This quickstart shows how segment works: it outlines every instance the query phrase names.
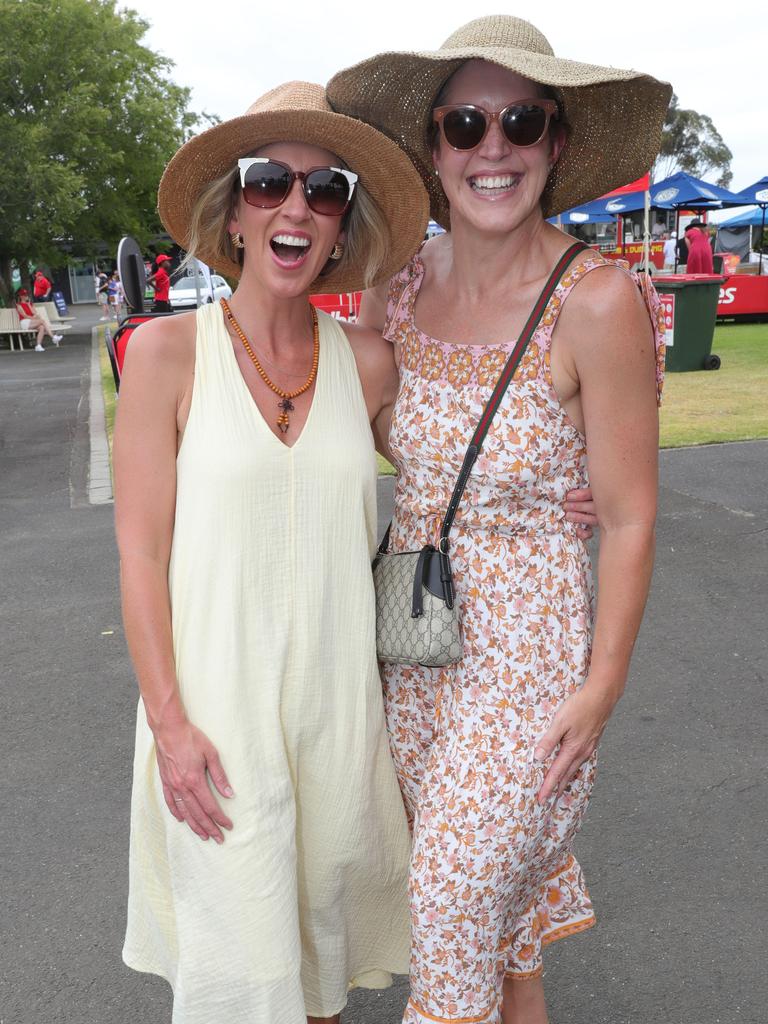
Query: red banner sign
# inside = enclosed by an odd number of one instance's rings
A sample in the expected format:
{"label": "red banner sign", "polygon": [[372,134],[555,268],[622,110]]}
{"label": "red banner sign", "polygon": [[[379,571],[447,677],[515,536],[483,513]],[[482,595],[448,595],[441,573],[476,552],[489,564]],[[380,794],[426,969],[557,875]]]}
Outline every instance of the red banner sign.
{"label": "red banner sign", "polygon": [[318,294],[310,296],[310,300],[315,307],[335,317],[354,322],[358,316],[361,292],[354,293],[328,294]]}
{"label": "red banner sign", "polygon": [[723,317],[760,314],[768,316],[768,275],[759,276],[745,275],[734,275],[726,278],[720,290],[720,294],[717,310],[717,315]]}
{"label": "red banner sign", "polygon": [[[643,242],[626,244],[622,247],[609,250],[602,250],[601,254],[610,259],[619,260],[623,259],[629,262],[631,269],[642,263],[643,251]],[[652,242],[650,248],[650,261],[659,269],[663,269],[664,263],[663,244],[659,242]]]}

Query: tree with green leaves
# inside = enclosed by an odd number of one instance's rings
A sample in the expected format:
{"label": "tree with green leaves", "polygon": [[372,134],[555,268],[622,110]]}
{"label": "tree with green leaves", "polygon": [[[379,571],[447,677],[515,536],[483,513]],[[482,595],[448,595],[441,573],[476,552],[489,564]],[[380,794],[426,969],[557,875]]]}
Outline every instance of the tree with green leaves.
{"label": "tree with green leaves", "polygon": [[732,154],[709,117],[694,111],[680,108],[677,96],[673,94],[664,124],[660,152],[653,169],[653,181],[659,181],[678,171],[684,171],[699,179],[709,180],[725,188],[729,187],[732,177],[730,166]]}
{"label": "tree with green leaves", "polygon": [[125,232],[144,242],[160,229],[156,211],[156,189],[166,161],[191,133],[199,118],[188,111],[189,91],[168,80],[172,62],[141,44],[148,25],[132,10],[118,10],[115,0],[0,0],[0,291],[7,300],[10,294],[12,260],[25,269],[29,261],[61,265],[66,245],[84,252],[97,241],[113,246]]}

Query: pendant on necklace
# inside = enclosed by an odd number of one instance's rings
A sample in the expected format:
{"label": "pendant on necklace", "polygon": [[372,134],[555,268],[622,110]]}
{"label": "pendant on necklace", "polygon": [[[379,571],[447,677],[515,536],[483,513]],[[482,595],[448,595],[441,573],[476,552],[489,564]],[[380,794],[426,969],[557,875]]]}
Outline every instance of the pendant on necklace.
{"label": "pendant on necklace", "polygon": [[278,404],[278,408],[282,410],[281,414],[278,418],[277,423],[278,429],[284,434],[286,433],[289,427],[289,420],[288,413],[294,411],[295,407],[290,399],[286,397],[281,400]]}

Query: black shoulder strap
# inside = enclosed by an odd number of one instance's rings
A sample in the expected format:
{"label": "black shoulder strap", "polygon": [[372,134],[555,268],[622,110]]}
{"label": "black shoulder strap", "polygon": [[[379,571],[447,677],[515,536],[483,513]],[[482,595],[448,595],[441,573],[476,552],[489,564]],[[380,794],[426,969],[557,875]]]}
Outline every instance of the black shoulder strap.
{"label": "black shoulder strap", "polygon": [[[549,301],[565,271],[579,253],[589,247],[581,242],[574,242],[559,258],[537,300],[513,350],[504,367],[475,430],[465,456],[442,524],[438,549],[443,556],[447,555],[449,547],[448,537],[459,505],[470,474],[497,410],[546,308]],[[387,552],[391,522],[379,547],[379,553]]]}

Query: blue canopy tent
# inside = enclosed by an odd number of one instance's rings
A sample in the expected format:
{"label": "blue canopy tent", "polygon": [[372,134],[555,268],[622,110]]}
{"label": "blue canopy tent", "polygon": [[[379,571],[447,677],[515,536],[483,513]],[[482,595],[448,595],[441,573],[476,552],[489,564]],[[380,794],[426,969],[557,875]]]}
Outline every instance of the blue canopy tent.
{"label": "blue canopy tent", "polygon": [[[696,179],[684,172],[679,172],[650,186],[650,208],[675,209],[688,208],[698,210],[741,205],[758,200],[746,200],[722,187],[704,182]],[[625,193],[599,199],[575,208],[567,213],[585,212],[590,215],[601,214],[615,215],[643,210],[645,203],[645,192],[641,190],[636,192]]]}
{"label": "blue canopy tent", "polygon": [[760,256],[758,273],[762,275],[763,247],[763,242],[765,226],[765,215],[768,204],[768,176],[765,176],[753,184],[742,190],[736,194],[741,200],[743,205],[757,204],[761,212]]}
{"label": "blue canopy tent", "polygon": [[565,224],[608,223],[616,219],[616,215],[605,211],[604,206],[604,201],[598,200],[568,210],[555,217],[549,218],[549,222],[555,224],[559,221]]}
{"label": "blue canopy tent", "polygon": [[704,210],[715,207],[743,205],[744,201],[727,189],[717,185],[708,183],[681,171],[651,185],[651,206],[673,209],[687,208],[697,210]]}
{"label": "blue canopy tent", "polygon": [[750,205],[754,204],[764,206],[768,205],[768,175],[744,189],[735,194],[741,201],[743,205]]}
{"label": "blue canopy tent", "polygon": [[610,214],[598,211],[591,212],[581,208],[575,208],[562,214],[558,217],[550,219],[555,224],[559,219],[562,223],[575,225],[587,223],[608,223],[616,221],[616,216]]}
{"label": "blue canopy tent", "polygon": [[[618,215],[644,209],[644,191],[637,191],[598,199],[574,208],[562,214],[562,219],[567,222],[570,215],[574,214],[578,215],[587,214],[591,222],[606,222]],[[558,218],[552,218],[554,222]]]}
{"label": "blue canopy tent", "polygon": [[758,207],[754,208],[717,223],[717,227],[753,227],[760,226],[763,221],[763,210]]}

